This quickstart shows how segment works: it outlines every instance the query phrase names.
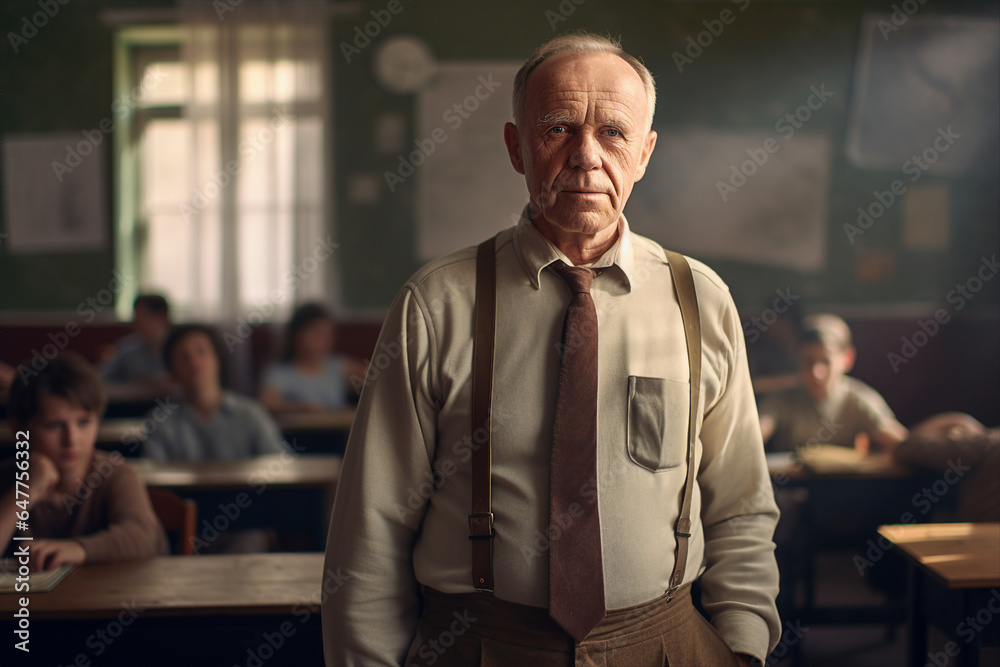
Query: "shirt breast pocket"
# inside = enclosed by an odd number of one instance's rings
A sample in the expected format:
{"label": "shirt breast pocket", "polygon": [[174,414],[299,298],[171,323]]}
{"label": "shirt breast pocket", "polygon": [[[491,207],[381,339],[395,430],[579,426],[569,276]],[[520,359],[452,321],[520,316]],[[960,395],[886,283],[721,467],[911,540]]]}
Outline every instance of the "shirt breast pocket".
{"label": "shirt breast pocket", "polygon": [[689,383],[657,378],[629,376],[628,384],[627,446],[629,457],[637,464],[653,472],[658,472],[675,468],[686,462],[689,410]]}

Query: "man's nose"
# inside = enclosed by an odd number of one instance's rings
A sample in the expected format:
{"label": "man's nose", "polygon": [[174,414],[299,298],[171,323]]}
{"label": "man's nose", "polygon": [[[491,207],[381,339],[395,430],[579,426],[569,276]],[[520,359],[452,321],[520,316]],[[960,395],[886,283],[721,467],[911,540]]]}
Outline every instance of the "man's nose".
{"label": "man's nose", "polygon": [[585,131],[580,131],[577,134],[570,159],[570,166],[576,168],[580,168],[584,170],[591,170],[599,168],[601,164],[600,145],[598,139],[593,133]]}

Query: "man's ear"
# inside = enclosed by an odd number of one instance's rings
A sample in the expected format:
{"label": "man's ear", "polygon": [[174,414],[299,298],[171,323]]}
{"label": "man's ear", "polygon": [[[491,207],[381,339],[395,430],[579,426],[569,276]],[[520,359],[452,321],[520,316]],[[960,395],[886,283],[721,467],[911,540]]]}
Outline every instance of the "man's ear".
{"label": "man's ear", "polygon": [[842,354],[844,355],[844,374],[849,373],[853,368],[856,358],[856,347],[850,346],[843,350]]}
{"label": "man's ear", "polygon": [[517,128],[513,123],[507,122],[504,128],[504,138],[511,163],[515,170],[521,175],[525,175],[524,163],[520,148],[520,141]]}
{"label": "man's ear", "polygon": [[639,181],[643,177],[650,158],[656,143],[657,135],[655,131],[650,130],[644,140],[644,143],[636,171],[635,181]]}

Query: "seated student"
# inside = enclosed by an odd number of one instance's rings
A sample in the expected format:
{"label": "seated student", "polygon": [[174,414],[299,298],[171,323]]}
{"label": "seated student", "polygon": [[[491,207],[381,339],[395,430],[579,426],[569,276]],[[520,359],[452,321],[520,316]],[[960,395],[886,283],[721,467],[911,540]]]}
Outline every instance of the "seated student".
{"label": "seated student", "polygon": [[101,378],[109,385],[139,386],[151,391],[168,392],[171,388],[162,356],[162,348],[170,329],[169,314],[169,304],[163,296],[156,294],[144,294],[136,297],[133,308],[132,333],[115,342],[113,358],[100,368]]}
{"label": "seated student", "polygon": [[[94,370],[79,356],[68,354],[50,360],[42,370],[11,386],[9,407],[12,427],[30,447],[17,447],[16,456],[0,467],[0,545],[8,552],[23,508],[15,504],[25,496],[17,494],[16,479],[29,483],[29,531],[17,531],[35,538],[30,543],[31,570],[53,569],[64,564],[99,563],[167,554],[167,542],[162,527],[154,513],[144,484],[135,470],[121,457],[94,450],[100,416],[104,409],[104,390]],[[26,472],[18,464],[24,460],[29,462]]]}
{"label": "seated student", "polygon": [[174,328],[164,344],[164,360],[172,376],[181,387],[183,398],[179,407],[164,418],[161,410],[150,414],[158,421],[144,443],[144,452],[147,457],[159,460],[201,460],[238,459],[282,452],[284,448],[281,434],[270,416],[252,399],[224,390],[222,384],[222,348],[216,333],[210,327],[199,324],[186,324]]}
{"label": "seated student", "polygon": [[900,462],[940,472],[948,482],[958,483],[958,504],[955,516],[946,518],[937,517],[933,520],[952,520],[966,522],[1000,522],[1000,428],[987,428],[975,418],[963,413],[943,413],[926,419],[911,430],[908,438],[895,449],[894,456]]}
{"label": "seated student", "polygon": [[810,442],[854,447],[860,434],[882,450],[890,451],[907,436],[907,429],[899,423],[881,396],[865,383],[846,375],[852,368],[856,354],[847,324],[839,317],[827,313],[805,317],[799,343],[798,358],[802,386],[784,390],[766,397],[758,408],[763,439],[771,451],[791,451]]}
{"label": "seated student", "polygon": [[319,303],[306,303],[296,309],[287,326],[285,338],[285,348],[280,362],[272,365],[266,370],[261,385],[260,401],[274,414],[297,412],[331,411],[346,407],[349,401],[348,376],[364,379],[365,367],[362,362],[342,355],[332,354],[335,332],[335,324],[329,312]]}

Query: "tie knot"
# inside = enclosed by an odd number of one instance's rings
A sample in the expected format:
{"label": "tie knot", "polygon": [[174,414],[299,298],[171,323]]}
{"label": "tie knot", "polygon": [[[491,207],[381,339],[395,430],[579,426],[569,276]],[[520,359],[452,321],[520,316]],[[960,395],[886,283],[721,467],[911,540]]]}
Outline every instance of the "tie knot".
{"label": "tie knot", "polygon": [[570,266],[560,260],[552,264],[553,269],[565,280],[574,293],[584,293],[589,294],[593,280],[596,274],[594,270],[583,267]]}

